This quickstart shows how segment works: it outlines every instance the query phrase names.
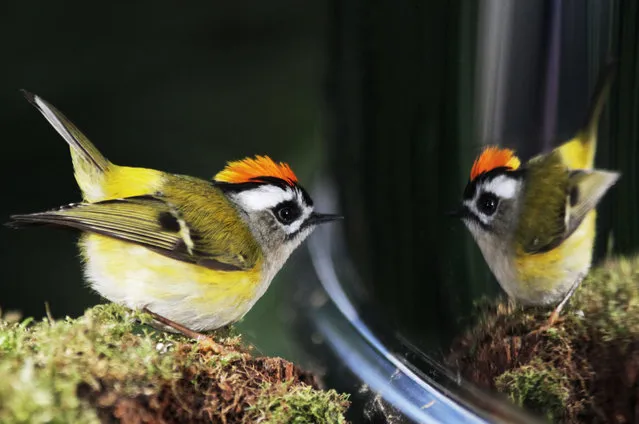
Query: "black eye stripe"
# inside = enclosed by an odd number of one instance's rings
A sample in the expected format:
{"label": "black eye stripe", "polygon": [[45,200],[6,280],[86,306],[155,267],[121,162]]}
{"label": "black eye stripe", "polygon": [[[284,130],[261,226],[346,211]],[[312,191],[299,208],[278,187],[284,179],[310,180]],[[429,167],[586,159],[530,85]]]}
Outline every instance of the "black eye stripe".
{"label": "black eye stripe", "polygon": [[298,204],[291,200],[287,200],[276,205],[272,210],[275,217],[278,221],[285,225],[289,225],[299,218],[301,216],[302,212]]}
{"label": "black eye stripe", "polygon": [[476,207],[478,211],[484,215],[488,216],[492,216],[496,211],[499,204],[500,200],[495,194],[491,192],[486,191],[481,193],[479,197],[476,202]]}
{"label": "black eye stripe", "polygon": [[469,208],[466,206],[463,207],[463,212],[462,219],[474,222],[478,225],[483,229],[487,231],[490,230],[490,226],[484,223],[478,215]]}

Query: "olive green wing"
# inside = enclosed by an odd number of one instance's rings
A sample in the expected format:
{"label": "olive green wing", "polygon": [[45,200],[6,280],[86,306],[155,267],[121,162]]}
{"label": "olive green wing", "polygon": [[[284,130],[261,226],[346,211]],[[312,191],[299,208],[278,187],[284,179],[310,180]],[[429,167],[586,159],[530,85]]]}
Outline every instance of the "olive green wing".
{"label": "olive green wing", "polygon": [[571,235],[579,226],[588,213],[593,210],[606,192],[618,180],[620,173],[598,170],[568,170],[557,161],[549,161],[540,166],[541,162],[533,164],[528,170],[527,183],[524,201],[516,235],[519,246],[527,253],[533,254],[546,252],[558,246]]}
{"label": "olive green wing", "polygon": [[[251,269],[255,264],[257,259],[254,246],[249,243],[236,243],[232,234],[228,234],[227,225],[212,218],[213,214],[208,213],[206,238],[197,228],[191,227],[189,222],[184,219],[181,211],[161,198],[150,196],[135,197],[92,203],[84,203],[72,204],[50,211],[25,215],[14,215],[9,225],[15,227],[46,224],[74,228],[84,231],[95,233],[138,244],[175,259],[203,266],[212,269],[230,271]],[[215,237],[217,230],[224,236]]]}

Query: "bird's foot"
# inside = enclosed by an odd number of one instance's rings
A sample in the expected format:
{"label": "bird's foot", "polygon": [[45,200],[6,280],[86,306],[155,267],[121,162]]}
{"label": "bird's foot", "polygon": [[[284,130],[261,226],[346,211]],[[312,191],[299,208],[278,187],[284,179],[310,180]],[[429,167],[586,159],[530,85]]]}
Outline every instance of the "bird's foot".
{"label": "bird's foot", "polygon": [[560,316],[561,312],[570,299],[578,288],[586,275],[580,274],[567,293],[561,301],[555,308],[550,315],[548,319],[545,324],[530,333],[531,334],[539,333],[546,331],[551,328],[556,324],[561,323],[565,319]]}
{"label": "bird's foot", "polygon": [[187,337],[195,340],[198,342],[202,342],[207,344],[210,346],[214,353],[219,354],[227,353],[227,349],[214,340],[211,336],[195,331],[178,323],[151,311],[145,307],[141,310],[150,315],[153,319],[162,324],[173,329],[177,332]]}
{"label": "bird's foot", "polygon": [[561,311],[556,308],[554,309],[550,315],[548,319],[546,324],[542,327],[546,327],[549,328],[555,325],[564,321],[564,317],[560,316],[560,312]]}
{"label": "bird's foot", "polygon": [[555,309],[550,315],[546,322],[542,325],[536,329],[530,332],[529,335],[533,335],[538,333],[542,333],[550,329],[556,325],[564,321],[564,317],[560,316],[560,313]]}
{"label": "bird's foot", "polygon": [[543,332],[548,330],[554,326],[564,321],[564,317],[560,315],[562,309],[558,305],[551,313],[545,323],[531,333]]}

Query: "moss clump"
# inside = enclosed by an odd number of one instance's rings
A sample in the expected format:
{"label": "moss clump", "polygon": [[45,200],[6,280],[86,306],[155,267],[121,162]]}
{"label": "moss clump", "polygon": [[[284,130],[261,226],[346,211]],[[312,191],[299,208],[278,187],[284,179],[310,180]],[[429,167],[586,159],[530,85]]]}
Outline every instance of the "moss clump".
{"label": "moss clump", "polygon": [[212,343],[205,341],[198,343],[180,336],[153,330],[143,324],[151,320],[147,315],[111,304],[94,307],[77,319],[10,322],[0,319],[0,422],[26,423],[161,422],[212,422],[241,423],[256,422],[341,422],[348,404],[347,397],[332,391],[320,391],[314,377],[282,359],[252,357],[240,344],[240,337],[229,334],[215,336],[226,352],[219,354]]}
{"label": "moss clump", "polygon": [[575,423],[580,422],[632,422],[639,407],[638,389],[639,385],[639,256],[608,260],[589,274],[563,313],[561,321],[550,328],[543,328],[551,310],[534,308],[514,308],[502,302],[483,307],[478,324],[454,343],[447,361],[449,365],[458,369],[465,378],[481,386],[503,392],[515,403],[556,422]]}
{"label": "moss clump", "polygon": [[318,392],[309,386],[297,386],[292,388],[287,385],[281,385],[268,391],[268,396],[264,396],[258,399],[256,405],[252,407],[252,414],[256,422],[275,423],[313,424],[318,423],[346,423],[343,413],[345,403],[348,399],[343,395],[337,398],[334,392]]}
{"label": "moss clump", "polygon": [[564,409],[570,393],[570,383],[565,376],[556,368],[535,358],[531,363],[505,372],[495,379],[495,385],[498,391],[506,394],[513,403],[528,409],[538,411],[544,411],[548,420],[552,421],[563,415]]}

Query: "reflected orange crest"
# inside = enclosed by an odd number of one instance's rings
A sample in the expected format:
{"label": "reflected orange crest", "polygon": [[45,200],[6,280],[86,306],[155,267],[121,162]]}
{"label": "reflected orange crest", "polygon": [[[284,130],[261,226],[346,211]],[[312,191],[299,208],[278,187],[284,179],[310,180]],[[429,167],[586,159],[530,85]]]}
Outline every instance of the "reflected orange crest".
{"label": "reflected orange crest", "polygon": [[480,175],[497,168],[504,167],[514,171],[520,167],[520,159],[515,155],[513,150],[509,149],[501,149],[496,146],[487,146],[475,161],[472,167],[470,177],[471,181],[478,177]]}

